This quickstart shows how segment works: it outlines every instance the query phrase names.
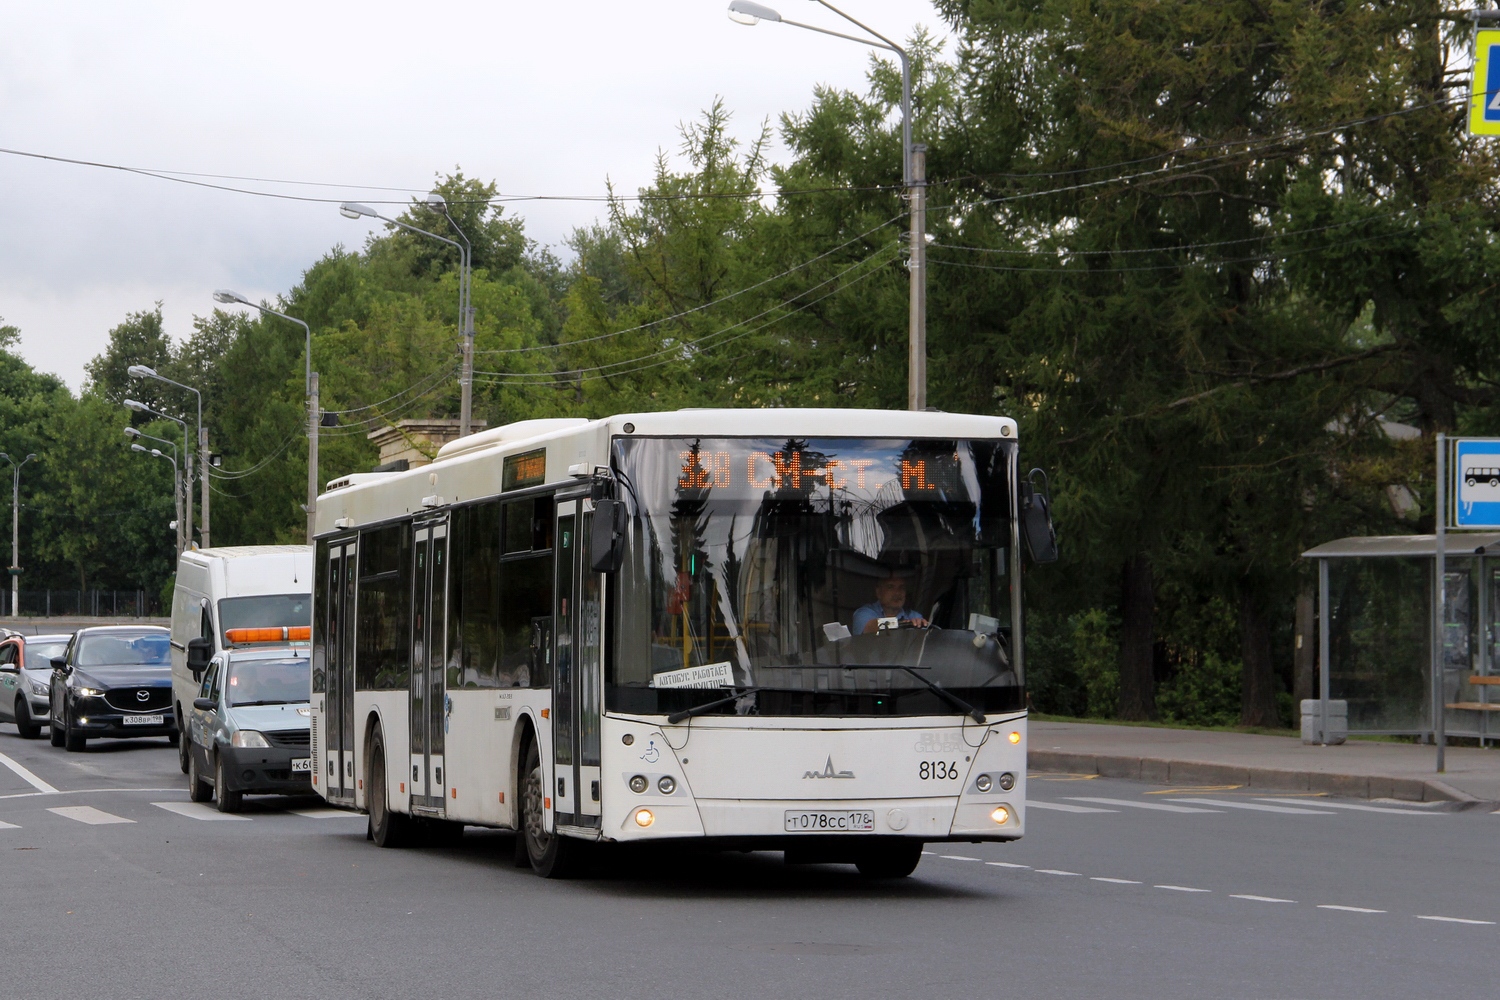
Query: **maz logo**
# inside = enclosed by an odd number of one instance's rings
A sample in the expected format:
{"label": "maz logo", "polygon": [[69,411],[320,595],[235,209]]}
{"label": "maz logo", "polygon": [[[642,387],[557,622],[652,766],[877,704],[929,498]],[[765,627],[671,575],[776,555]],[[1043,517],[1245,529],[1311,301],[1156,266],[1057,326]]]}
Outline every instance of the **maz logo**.
{"label": "maz logo", "polygon": [[834,769],[830,755],[822,771],[809,770],[804,773],[803,779],[853,779],[855,776],[853,772],[848,770],[838,771]]}

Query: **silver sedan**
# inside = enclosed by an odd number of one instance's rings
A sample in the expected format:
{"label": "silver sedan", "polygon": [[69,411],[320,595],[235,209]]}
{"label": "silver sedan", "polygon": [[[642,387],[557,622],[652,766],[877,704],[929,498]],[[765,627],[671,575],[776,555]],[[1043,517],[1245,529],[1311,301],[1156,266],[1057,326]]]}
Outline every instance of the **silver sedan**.
{"label": "silver sedan", "polygon": [[52,670],[51,658],[63,655],[72,634],[54,634],[26,636],[15,633],[0,638],[0,721],[14,722],[22,738],[35,739],[40,735],[41,727],[47,725],[50,710],[49,689]]}

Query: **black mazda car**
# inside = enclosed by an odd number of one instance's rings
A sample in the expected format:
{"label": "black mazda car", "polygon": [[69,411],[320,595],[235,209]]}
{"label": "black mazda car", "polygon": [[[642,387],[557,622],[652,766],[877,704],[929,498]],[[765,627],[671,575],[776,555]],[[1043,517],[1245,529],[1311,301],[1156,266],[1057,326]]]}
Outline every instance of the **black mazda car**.
{"label": "black mazda car", "polygon": [[89,739],[100,737],[123,738],[165,736],[175,746],[179,736],[170,706],[172,689],[169,629],[155,626],[108,626],[83,629],[76,633],[63,655],[52,660],[50,731],[52,745],[75,751],[84,749]]}

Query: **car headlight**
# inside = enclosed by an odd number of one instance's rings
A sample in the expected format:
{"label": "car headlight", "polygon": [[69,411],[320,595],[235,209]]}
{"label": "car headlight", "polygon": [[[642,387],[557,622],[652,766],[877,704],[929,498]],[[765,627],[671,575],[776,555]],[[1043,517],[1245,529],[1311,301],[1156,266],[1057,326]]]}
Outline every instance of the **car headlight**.
{"label": "car headlight", "polygon": [[49,686],[43,683],[32,681],[30,684],[30,689],[33,695],[39,697],[46,697],[50,695],[50,690]]}
{"label": "car headlight", "polygon": [[72,689],[76,697],[99,697],[103,696],[105,692],[103,690],[84,686],[79,686]]}
{"label": "car headlight", "polygon": [[269,744],[263,735],[258,731],[246,730],[239,730],[234,733],[231,739],[231,746],[238,748],[267,748]]}

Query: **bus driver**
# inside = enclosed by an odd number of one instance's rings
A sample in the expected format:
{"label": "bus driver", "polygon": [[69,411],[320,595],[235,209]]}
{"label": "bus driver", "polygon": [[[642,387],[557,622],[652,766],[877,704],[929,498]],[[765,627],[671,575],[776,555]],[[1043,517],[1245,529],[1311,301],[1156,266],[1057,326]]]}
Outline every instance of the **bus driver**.
{"label": "bus driver", "polygon": [[876,600],[857,609],[853,617],[853,632],[857,634],[877,632],[880,618],[894,618],[911,623],[917,627],[924,627],[929,623],[917,611],[906,609],[907,591],[905,580],[893,569],[888,575],[877,582],[875,586]]}

